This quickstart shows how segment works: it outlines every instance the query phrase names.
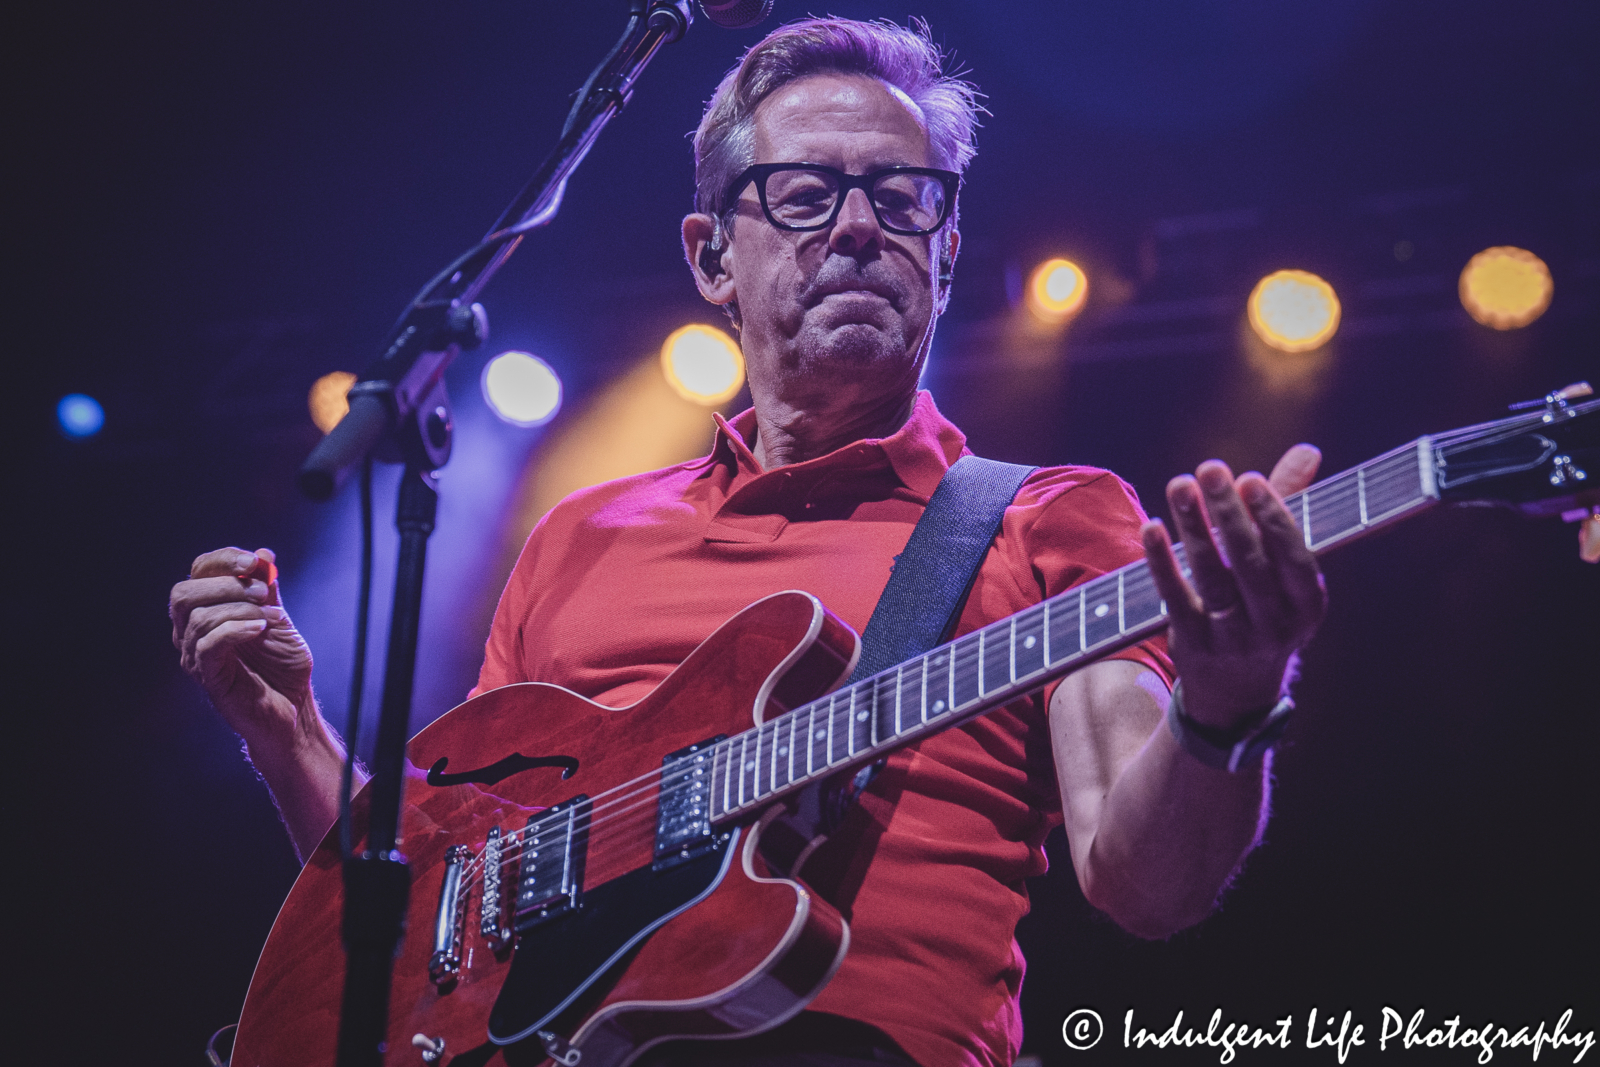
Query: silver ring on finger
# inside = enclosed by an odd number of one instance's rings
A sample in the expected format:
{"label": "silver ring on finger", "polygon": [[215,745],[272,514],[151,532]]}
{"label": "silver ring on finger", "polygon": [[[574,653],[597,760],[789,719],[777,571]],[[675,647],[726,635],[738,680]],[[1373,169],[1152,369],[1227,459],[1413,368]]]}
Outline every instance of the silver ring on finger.
{"label": "silver ring on finger", "polygon": [[1237,601],[1226,608],[1217,610],[1207,610],[1207,616],[1212,623],[1224,623],[1233,618],[1239,611],[1241,604]]}

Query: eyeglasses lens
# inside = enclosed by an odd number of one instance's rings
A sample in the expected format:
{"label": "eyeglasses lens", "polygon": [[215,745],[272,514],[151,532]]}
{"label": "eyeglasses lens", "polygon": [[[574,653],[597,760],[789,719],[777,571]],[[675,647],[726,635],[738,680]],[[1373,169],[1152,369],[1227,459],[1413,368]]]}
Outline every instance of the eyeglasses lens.
{"label": "eyeglasses lens", "polygon": [[[944,213],[945,187],[939,179],[928,175],[889,173],[879,177],[872,187],[872,202],[881,222],[896,230],[928,233],[938,226]],[[839,195],[839,184],[835,177],[825,172],[801,169],[775,171],[767,177],[766,204],[774,222],[784,226],[803,228],[824,225],[833,212]]]}

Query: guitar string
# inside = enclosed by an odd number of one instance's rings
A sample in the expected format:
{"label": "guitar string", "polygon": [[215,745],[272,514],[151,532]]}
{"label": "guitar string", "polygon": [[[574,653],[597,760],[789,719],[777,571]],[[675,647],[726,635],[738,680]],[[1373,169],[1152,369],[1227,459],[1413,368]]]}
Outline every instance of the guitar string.
{"label": "guitar string", "polygon": [[[693,782],[686,781],[653,792],[648,785],[621,796],[612,797],[603,807],[605,814],[596,819],[600,809],[592,810],[588,822],[589,847],[595,848],[605,837],[649,825],[659,808],[659,803],[687,790],[698,788]],[[799,713],[810,710],[815,723],[815,712],[823,709],[804,705],[768,723],[722,742],[713,748],[712,785],[716,785],[718,748],[723,749],[722,776],[724,788],[728,788],[729,764],[733,762],[732,743],[760,731],[760,741],[769,744],[787,729],[792,737],[799,732]],[[761,791],[759,782],[752,783],[750,799],[742,799],[743,783],[740,787],[741,799],[721,814],[735,814],[748,806],[766,802],[775,791],[840,772],[838,765],[854,757],[846,756],[819,769],[803,771],[778,785],[771,785],[770,770],[767,789]],[[559,827],[559,820],[552,820],[549,826],[541,823],[526,827],[501,839],[501,863],[505,864],[519,857],[529,837]],[[484,854],[480,849],[465,865],[458,899],[464,897],[477,882]],[[892,677],[881,675],[856,684],[865,688],[870,681],[878,690],[898,688],[885,684],[896,680]],[[942,713],[906,726],[892,736],[897,739],[940,717]],[[837,720],[842,708],[832,703],[831,696],[815,704],[831,704],[825,713]],[[669,768],[656,769],[633,780],[639,782],[665,774]],[[687,779],[686,768],[672,767],[673,771]],[[873,745],[853,755],[857,758],[878,746]],[[617,806],[629,800],[635,801],[619,811]],[[796,718],[785,722],[790,714]]]}
{"label": "guitar string", "polygon": [[[692,781],[652,793],[653,781],[668,772],[668,767],[653,769],[592,798],[589,802],[589,824],[592,832],[613,816],[626,813],[611,811],[618,805],[647,794],[646,799],[671,798],[677,793],[694,787]],[[819,705],[830,704],[824,714],[838,721],[842,709],[833,703],[833,694],[787,712],[770,722],[719,743],[710,750],[713,756],[713,769],[718,749],[731,760],[732,744],[759,731],[763,734],[762,740],[769,743],[785,730],[797,733],[800,713],[809,712],[814,723],[817,711],[824,711]],[[502,838],[502,849],[520,846],[522,839],[531,834],[542,831],[547,828],[538,824],[514,832]],[[825,776],[840,761],[829,761],[822,769],[805,772],[784,785],[800,783],[818,775]],[[880,675],[856,684],[862,690],[872,683],[874,688],[881,689],[894,679],[885,675]],[[669,769],[682,775],[686,769],[675,766]],[[909,727],[893,735],[897,738],[908,731]],[[629,792],[620,792],[630,786],[638,786]],[[596,804],[601,798],[606,798],[606,803]]]}
{"label": "guitar string", "polygon": [[[636,825],[642,828],[653,801],[666,800],[687,789],[695,788],[693,783],[671,786],[649,795],[651,790],[650,780],[658,778],[666,772],[666,768],[659,768],[638,777],[628,784],[637,783],[641,786],[624,795],[612,796],[608,803],[592,807],[589,826],[591,847],[604,837],[613,836]],[[1325,499],[1313,502],[1313,507],[1322,508],[1337,502],[1348,503],[1349,497],[1360,490],[1359,482],[1349,476],[1355,471],[1349,471],[1320,483]],[[1366,481],[1369,493],[1379,496],[1401,479],[1416,478],[1414,465],[1409,471],[1399,464],[1388,464],[1389,469],[1372,471],[1376,477]],[[780,738],[786,728],[792,739],[798,732],[798,717],[786,725],[784,721],[790,713],[739,736],[745,738],[759,730],[764,732],[758,743],[769,743]],[[516,832],[504,839],[501,848],[502,863],[518,858],[529,834],[555,828],[536,825]],[[965,649],[956,649],[958,661],[964,658],[967,662],[957,662],[954,669],[959,673],[971,674],[975,668],[978,648],[970,641]],[[1136,584],[1135,593],[1141,591],[1136,586],[1147,586],[1154,580],[1147,568],[1134,565],[1124,577],[1125,596],[1130,579]],[[897,678],[881,675],[858,684],[859,688],[898,689]],[[751,803],[762,803],[774,790],[761,791],[757,782],[752,788],[751,801],[737,803],[730,811],[735,812]],[[471,861],[470,872],[471,882],[463,889],[469,889],[475,884],[482,857],[481,851]],[[1414,455],[1403,453],[1375,461],[1369,467],[1376,468],[1386,460],[1414,462]],[[827,714],[837,722],[840,709],[830,696]],[[805,781],[819,773],[812,770],[798,779],[792,778],[783,786]],[[809,711],[815,722],[815,712],[822,709],[807,704],[795,712]],[[732,760],[731,743],[718,743],[724,750],[721,754]],[[636,812],[641,817],[618,824],[618,820]],[[613,809],[630,800],[635,801],[619,811]],[[1300,493],[1290,498],[1290,504],[1299,503]],[[600,797],[617,793],[622,787],[616,787]],[[713,748],[713,773],[715,777],[715,758],[719,753]],[[1116,571],[1099,579],[1114,578]],[[1360,527],[1356,526],[1339,532],[1347,533]],[[972,654],[966,657],[958,655],[962,650]],[[896,738],[912,728],[896,732]],[[725,782],[728,774],[725,768],[723,777]],[[1314,485],[1307,492],[1320,488]],[[1329,490],[1336,491],[1331,497]]]}
{"label": "guitar string", "polygon": [[[630,829],[646,827],[652,805],[696,786],[686,783],[651,792],[653,780],[665,775],[667,767],[654,769],[597,795],[595,799],[608,798],[605,804],[590,806],[589,839],[591,845]],[[1317,509],[1331,508],[1334,503],[1348,504],[1351,496],[1359,494],[1364,480],[1368,496],[1383,496],[1385,490],[1393,488],[1402,480],[1418,480],[1414,445],[1337,475],[1289,497],[1286,504],[1303,507],[1302,498],[1320,489],[1323,497],[1312,496],[1311,507]],[[783,731],[785,719],[795,716],[788,724],[791,740],[798,732],[798,712],[809,712],[813,721],[823,699],[787,713],[770,723],[748,731],[717,745],[732,760],[731,741],[764,731],[765,735],[757,742],[777,740]],[[502,838],[501,863],[519,858],[527,837],[532,833],[556,828],[533,825]],[[948,646],[958,659],[965,658],[966,662],[952,664],[952,671],[970,673],[975,666],[979,650],[976,642],[968,641],[963,648],[962,642],[953,642]],[[750,804],[761,802],[777,789],[816,777],[819,772],[812,771],[797,779],[792,778],[782,786],[770,788],[763,795],[759,790],[759,782],[753,784],[751,800],[738,803],[728,812],[736,812]],[[1154,579],[1147,568],[1136,563],[1123,569],[1124,597],[1130,580],[1146,586]],[[857,684],[858,691],[899,688],[898,677],[891,677],[885,673]],[[470,859],[465,870],[462,896],[476,885],[483,854],[481,850]],[[1080,589],[1096,583],[1113,584],[1118,572],[1113,571],[1083,585]],[[832,694],[826,700],[829,704],[826,714],[830,720],[836,720],[839,709]],[[895,738],[932,720],[924,718],[921,723],[895,733]],[[1339,531],[1336,538],[1359,530],[1362,524]],[[1362,470],[1369,471],[1373,477],[1359,479],[1351,476]],[[921,669],[925,677],[931,655],[922,658]],[[713,748],[713,785],[715,780],[715,757],[718,749]],[[1009,618],[996,626],[1010,626]],[[614,809],[626,802],[628,806],[619,811]],[[1415,493],[1407,493],[1407,499],[1415,499]],[[621,792],[631,786],[637,786],[629,792]],[[1435,440],[1443,440],[1448,435],[1442,435]],[[962,658],[962,651],[971,654]],[[724,782],[729,772],[724,770]],[[1401,506],[1405,500],[1394,505]]]}

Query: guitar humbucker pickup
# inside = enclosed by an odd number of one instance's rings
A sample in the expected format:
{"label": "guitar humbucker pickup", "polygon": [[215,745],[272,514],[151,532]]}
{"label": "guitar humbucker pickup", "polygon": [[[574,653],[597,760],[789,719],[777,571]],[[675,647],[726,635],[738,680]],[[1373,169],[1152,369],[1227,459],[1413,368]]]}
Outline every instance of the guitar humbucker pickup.
{"label": "guitar humbucker pickup", "polygon": [[663,871],[718,847],[721,838],[712,831],[710,816],[711,809],[712,753],[715,745],[727,736],[720,735],[668,754],[664,759],[658,802],[658,817],[652,870]]}
{"label": "guitar humbucker pickup", "polygon": [[519,933],[579,907],[581,902],[590,805],[588,795],[580,795],[545,810],[530,818],[523,832],[514,914],[514,928]]}

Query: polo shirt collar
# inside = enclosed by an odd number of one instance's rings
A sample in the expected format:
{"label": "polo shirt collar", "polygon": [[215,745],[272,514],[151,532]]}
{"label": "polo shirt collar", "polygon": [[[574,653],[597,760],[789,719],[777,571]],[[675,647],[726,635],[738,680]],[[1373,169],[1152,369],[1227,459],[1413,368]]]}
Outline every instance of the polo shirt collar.
{"label": "polo shirt collar", "polygon": [[[887,462],[899,482],[916,495],[929,499],[951,465],[966,452],[964,434],[939,412],[930,393],[923,389],[917,393],[911,414],[905,424],[889,437],[856,441],[815,459],[778,469],[800,474],[817,469],[870,466],[881,460]],[[735,484],[766,474],[749,446],[756,434],[755,412],[751,407],[728,420],[714,413],[717,430],[711,453],[705,461],[708,466],[721,461],[733,468]]]}

